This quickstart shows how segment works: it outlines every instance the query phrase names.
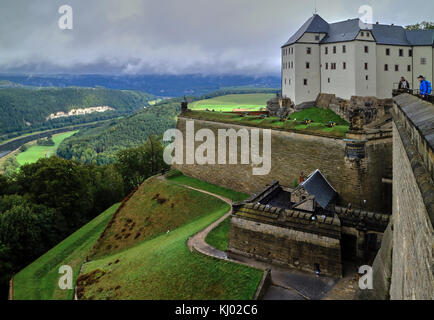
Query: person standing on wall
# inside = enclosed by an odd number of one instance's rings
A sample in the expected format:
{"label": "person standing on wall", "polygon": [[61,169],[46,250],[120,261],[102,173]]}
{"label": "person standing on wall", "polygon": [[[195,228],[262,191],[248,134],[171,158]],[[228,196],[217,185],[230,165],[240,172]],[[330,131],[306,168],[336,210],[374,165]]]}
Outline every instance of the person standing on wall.
{"label": "person standing on wall", "polygon": [[409,84],[407,80],[402,76],[399,83],[398,89],[401,90],[409,90],[410,88],[409,89]]}
{"label": "person standing on wall", "polygon": [[420,83],[420,94],[421,98],[425,98],[427,94],[428,95],[431,94],[432,89],[431,84],[429,81],[425,80],[424,76],[420,75],[418,78],[418,79]]}

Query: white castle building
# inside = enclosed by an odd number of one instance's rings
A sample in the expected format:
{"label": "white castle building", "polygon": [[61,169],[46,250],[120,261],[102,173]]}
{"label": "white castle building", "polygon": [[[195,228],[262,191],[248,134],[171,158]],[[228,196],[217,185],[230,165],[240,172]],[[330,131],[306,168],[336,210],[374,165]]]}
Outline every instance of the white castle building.
{"label": "white castle building", "polygon": [[434,71],[434,30],[424,30],[410,31],[400,26],[377,24],[371,25],[371,29],[365,28],[358,18],[330,24],[315,13],[282,47],[282,96],[290,98],[297,104],[315,101],[319,93],[331,93],[341,98],[348,99],[352,96],[374,96],[380,98],[389,98],[392,94],[392,89],[396,89],[401,76],[405,77],[409,83],[411,88],[419,89],[418,75],[424,75],[426,79],[432,82]]}

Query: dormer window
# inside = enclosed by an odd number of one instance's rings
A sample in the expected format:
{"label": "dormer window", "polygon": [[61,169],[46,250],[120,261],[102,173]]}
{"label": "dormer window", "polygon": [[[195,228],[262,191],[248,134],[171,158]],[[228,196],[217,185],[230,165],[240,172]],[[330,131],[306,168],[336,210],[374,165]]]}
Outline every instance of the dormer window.
{"label": "dormer window", "polygon": [[361,32],[361,36],[363,37],[364,36],[364,32]]}
{"label": "dormer window", "polygon": [[316,35],[315,38],[316,41],[319,41],[320,40],[320,36],[318,35]]}

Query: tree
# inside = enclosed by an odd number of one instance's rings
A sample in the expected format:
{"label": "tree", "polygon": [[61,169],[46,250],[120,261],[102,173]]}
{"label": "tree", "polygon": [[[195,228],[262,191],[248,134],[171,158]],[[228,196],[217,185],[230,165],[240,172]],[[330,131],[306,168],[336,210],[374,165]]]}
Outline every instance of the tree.
{"label": "tree", "polygon": [[164,147],[159,139],[159,138],[152,136],[146,141],[146,143],[138,147],[124,150],[118,153],[116,165],[117,168],[123,177],[125,190],[130,192],[139,185],[147,178],[160,172],[168,167],[163,158]]}
{"label": "tree", "polygon": [[50,247],[60,240],[55,227],[55,211],[44,206],[33,204],[23,197],[15,195],[0,197],[0,273],[1,277],[0,281],[5,282],[11,277],[13,272],[17,272],[23,267],[41,255]]}
{"label": "tree", "polygon": [[425,30],[434,29],[434,22],[430,22],[425,21],[412,25],[410,25],[406,26],[406,29],[409,30]]}
{"label": "tree", "polygon": [[8,180],[5,176],[0,174],[0,196],[4,195],[5,194],[6,194],[8,187]]}
{"label": "tree", "polygon": [[29,198],[32,202],[56,209],[64,218],[68,229],[73,229],[83,223],[88,221],[93,214],[93,204],[94,200],[92,192],[92,187],[88,170],[82,165],[74,161],[70,161],[56,157],[41,159],[37,163],[22,166],[16,178],[16,182],[18,186],[19,193]]}

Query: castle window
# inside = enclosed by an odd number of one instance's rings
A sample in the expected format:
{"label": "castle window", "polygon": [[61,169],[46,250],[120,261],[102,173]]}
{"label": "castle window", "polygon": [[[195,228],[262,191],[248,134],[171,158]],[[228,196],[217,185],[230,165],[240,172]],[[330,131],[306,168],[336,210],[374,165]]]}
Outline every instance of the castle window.
{"label": "castle window", "polygon": [[333,54],[336,54],[337,50],[336,52],[336,46],[333,46]]}
{"label": "castle window", "polygon": [[365,63],[364,65],[364,69],[367,70],[368,70],[368,63]]}
{"label": "castle window", "polygon": [[319,41],[320,40],[320,36],[318,35],[316,35],[315,38],[316,41]]}
{"label": "castle window", "polygon": [[369,47],[368,46],[364,46],[364,51],[365,53],[369,53]]}
{"label": "castle window", "polygon": [[412,57],[413,55],[413,50],[411,49],[409,49],[409,57]]}
{"label": "castle window", "polygon": [[346,45],[343,45],[342,48],[342,52],[345,53],[346,53]]}
{"label": "castle window", "polygon": [[399,65],[395,65],[395,71],[398,72],[399,70]]}
{"label": "castle window", "polygon": [[368,82],[369,79],[369,76],[367,74],[365,78]]}
{"label": "castle window", "polygon": [[331,68],[332,70],[336,70],[336,63],[331,63]]}
{"label": "castle window", "polygon": [[307,79],[303,79],[303,83],[305,87],[306,85],[307,87],[308,81]]}
{"label": "castle window", "polygon": [[327,62],[325,65],[325,69],[328,70],[329,66],[329,64]]}
{"label": "castle window", "polygon": [[388,64],[385,64],[384,67],[384,71],[388,71]]}
{"label": "castle window", "polygon": [[399,56],[402,57],[404,56],[404,50],[403,49],[399,49]]}
{"label": "castle window", "polygon": [[343,62],[343,69],[346,70],[346,62]]}
{"label": "castle window", "polygon": [[390,56],[390,49],[388,48],[386,48],[386,55],[389,56]]}
{"label": "castle window", "polygon": [[328,83],[330,83],[330,78],[328,78]]}
{"label": "castle window", "polygon": [[285,77],[285,86],[287,83],[287,79]]}
{"label": "castle window", "polygon": [[291,48],[291,54],[295,53],[294,52],[293,49],[295,48]]}
{"label": "castle window", "polygon": [[366,36],[369,37],[370,35],[369,31],[367,34],[366,32]]}
{"label": "castle window", "polygon": [[291,61],[291,68],[293,68],[293,61]]}
{"label": "castle window", "polygon": [[311,54],[311,48],[309,47],[306,48],[306,53],[309,54]]}
{"label": "castle window", "polygon": [[426,65],[427,63],[427,59],[425,58],[421,58],[421,63],[422,65]]}
{"label": "castle window", "polygon": [[361,32],[361,36],[363,37],[364,36],[364,32]]}
{"label": "castle window", "polygon": [[327,56],[328,52],[328,47],[325,47],[325,53]]}
{"label": "castle window", "polygon": [[306,69],[310,69],[310,63],[308,62],[306,62]]}
{"label": "castle window", "polygon": [[407,67],[407,71],[410,72],[411,72],[411,65],[408,65]]}

